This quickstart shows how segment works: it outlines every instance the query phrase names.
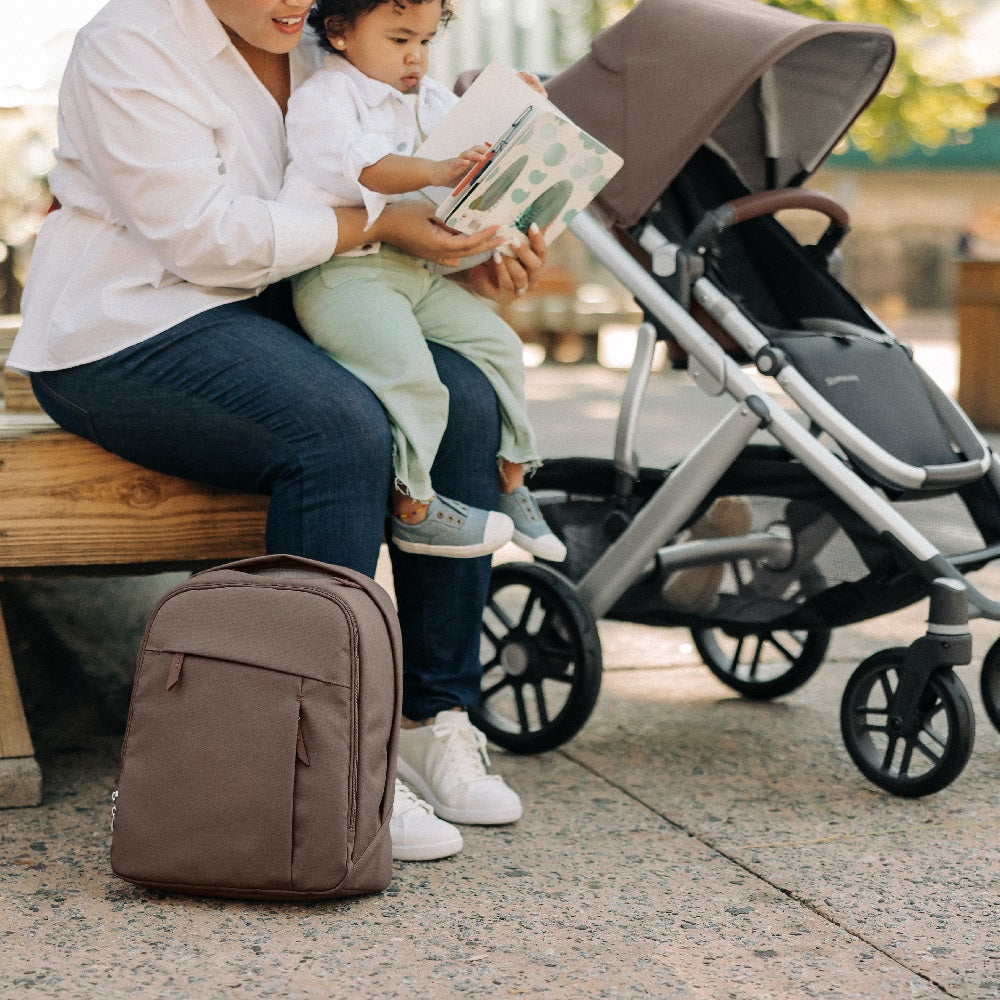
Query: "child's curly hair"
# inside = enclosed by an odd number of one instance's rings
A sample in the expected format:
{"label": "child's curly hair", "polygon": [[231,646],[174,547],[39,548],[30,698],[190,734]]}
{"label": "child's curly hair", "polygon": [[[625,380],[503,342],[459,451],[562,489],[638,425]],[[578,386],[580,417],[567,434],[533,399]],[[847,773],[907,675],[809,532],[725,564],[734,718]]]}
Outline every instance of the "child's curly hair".
{"label": "child's curly hair", "polygon": [[[317,0],[308,15],[307,24],[318,36],[320,47],[331,52],[336,52],[327,36],[344,30],[356,23],[359,18],[383,4],[391,4],[401,11],[412,3],[422,3],[426,0]],[[441,0],[442,9],[441,24],[446,26],[455,15],[454,0]]]}

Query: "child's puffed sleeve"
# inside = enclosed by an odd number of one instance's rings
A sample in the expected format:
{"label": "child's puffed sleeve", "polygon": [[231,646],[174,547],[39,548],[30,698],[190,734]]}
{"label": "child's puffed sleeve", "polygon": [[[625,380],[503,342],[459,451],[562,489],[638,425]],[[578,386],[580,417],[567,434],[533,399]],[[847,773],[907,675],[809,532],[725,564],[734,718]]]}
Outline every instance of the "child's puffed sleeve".
{"label": "child's puffed sleeve", "polygon": [[363,205],[367,212],[369,226],[376,220],[390,199],[365,187],[359,180],[361,172],[387,155],[397,152],[393,134],[373,129],[367,120],[368,110],[349,79],[344,74],[320,71],[293,92],[289,101],[286,123],[290,163],[289,174],[330,195],[334,204]]}

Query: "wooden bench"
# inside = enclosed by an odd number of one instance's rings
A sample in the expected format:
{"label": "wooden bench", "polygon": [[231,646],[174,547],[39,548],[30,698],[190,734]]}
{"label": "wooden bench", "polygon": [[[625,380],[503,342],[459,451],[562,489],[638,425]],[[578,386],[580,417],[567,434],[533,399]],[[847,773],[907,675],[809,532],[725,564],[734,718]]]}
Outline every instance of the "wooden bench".
{"label": "wooden bench", "polygon": [[[0,414],[0,579],[30,578],[41,575],[103,574],[124,575],[191,569],[263,553],[267,496],[228,492],[146,470],[60,429],[38,410],[26,378],[7,372],[4,378],[4,409]],[[24,713],[5,624],[0,610],[0,807],[37,805],[41,800],[41,777]],[[5,357],[17,320],[0,317],[0,355]]]}

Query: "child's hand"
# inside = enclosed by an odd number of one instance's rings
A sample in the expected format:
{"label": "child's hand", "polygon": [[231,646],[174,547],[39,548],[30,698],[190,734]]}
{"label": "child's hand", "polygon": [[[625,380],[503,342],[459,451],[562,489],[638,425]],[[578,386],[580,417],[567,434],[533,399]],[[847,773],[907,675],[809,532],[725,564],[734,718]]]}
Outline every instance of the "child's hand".
{"label": "child's hand", "polygon": [[456,157],[440,161],[436,161],[431,164],[429,185],[434,186],[452,186],[462,179],[489,151],[488,145],[477,145],[463,152]]}
{"label": "child's hand", "polygon": [[534,74],[524,71],[519,71],[517,74],[519,78],[533,89],[543,96],[548,96],[538,77]]}

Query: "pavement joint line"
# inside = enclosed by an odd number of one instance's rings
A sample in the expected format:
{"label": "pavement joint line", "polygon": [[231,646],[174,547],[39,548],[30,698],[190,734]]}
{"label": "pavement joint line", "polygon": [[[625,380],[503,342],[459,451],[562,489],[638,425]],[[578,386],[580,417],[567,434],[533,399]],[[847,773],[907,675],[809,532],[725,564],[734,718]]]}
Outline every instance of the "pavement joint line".
{"label": "pavement joint line", "polygon": [[789,888],[778,884],[751,864],[707,837],[687,827],[644,801],[626,787],[606,776],[565,749],[558,749],[558,753],[566,759],[616,790],[646,811],[655,815],[677,831],[685,834],[751,877],[776,891],[790,901],[814,914],[818,918],[834,926],[916,978],[941,991],[944,996],[961,1000],[961,995],[951,992],[943,985],[921,970],[912,967],[888,950],[853,927],[849,926],[819,904]]}
{"label": "pavement joint line", "polygon": [[894,827],[847,834],[842,834],[821,838],[764,843],[741,844],[739,850],[769,850],[774,848],[799,847],[872,839],[900,834],[907,835],[914,832],[968,830],[977,828],[995,830],[995,824],[979,823],[932,823],[918,825]]}

